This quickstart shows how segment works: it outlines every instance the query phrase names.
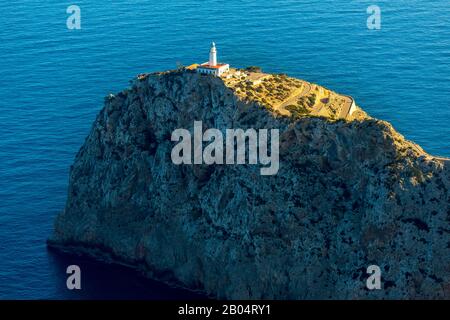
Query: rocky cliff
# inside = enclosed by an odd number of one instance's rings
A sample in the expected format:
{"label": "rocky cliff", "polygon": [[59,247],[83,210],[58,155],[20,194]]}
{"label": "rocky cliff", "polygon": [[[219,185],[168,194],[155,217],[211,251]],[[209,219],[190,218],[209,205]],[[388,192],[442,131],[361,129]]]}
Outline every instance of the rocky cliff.
{"label": "rocky cliff", "polygon": [[[54,247],[136,267],[150,277],[209,294],[215,297],[232,299],[395,298],[450,298],[450,162],[429,156],[418,146],[404,139],[389,123],[366,117],[354,120],[335,120],[312,116],[294,117],[280,114],[258,102],[243,99],[220,78],[183,71],[148,74],[134,80],[130,88],[108,97],[71,169],[67,204],[56,220],[54,233],[48,243]],[[256,165],[174,165],[171,160],[171,134],[175,128],[191,128],[200,119],[205,128],[276,128],[280,130],[280,167],[277,175],[261,176]],[[378,265],[381,269],[382,289],[370,291],[366,287],[368,265]]]}

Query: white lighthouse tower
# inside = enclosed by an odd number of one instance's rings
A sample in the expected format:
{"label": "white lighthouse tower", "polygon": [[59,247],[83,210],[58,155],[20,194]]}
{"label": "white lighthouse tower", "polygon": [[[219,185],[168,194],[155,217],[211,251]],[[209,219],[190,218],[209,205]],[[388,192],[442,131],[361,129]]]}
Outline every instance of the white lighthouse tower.
{"label": "white lighthouse tower", "polygon": [[214,42],[212,42],[209,54],[209,61],[202,64],[198,66],[196,70],[198,73],[207,74],[211,74],[220,77],[224,72],[228,72],[229,70],[229,64],[222,63],[218,63],[217,60],[217,50]]}
{"label": "white lighthouse tower", "polygon": [[212,66],[216,66],[217,64],[217,52],[214,41],[212,42],[210,50],[209,59],[209,65]]}

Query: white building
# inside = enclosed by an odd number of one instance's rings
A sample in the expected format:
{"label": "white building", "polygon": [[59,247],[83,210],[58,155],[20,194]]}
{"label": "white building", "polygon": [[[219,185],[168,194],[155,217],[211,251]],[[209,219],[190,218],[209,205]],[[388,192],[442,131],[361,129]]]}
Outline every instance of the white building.
{"label": "white building", "polygon": [[209,61],[204,63],[200,65],[196,69],[198,73],[207,74],[211,74],[216,76],[220,76],[224,73],[229,71],[229,64],[227,64],[217,63],[217,52],[214,41],[211,46],[209,57]]}

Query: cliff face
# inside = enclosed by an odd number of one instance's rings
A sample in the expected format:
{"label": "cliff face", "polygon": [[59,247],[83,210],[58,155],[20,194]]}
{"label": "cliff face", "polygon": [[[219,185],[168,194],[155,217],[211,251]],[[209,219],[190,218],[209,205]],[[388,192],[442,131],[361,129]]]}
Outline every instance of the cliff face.
{"label": "cliff face", "polygon": [[[450,298],[450,168],[447,160],[433,158],[398,134],[389,123],[369,118],[361,121],[328,121],[313,116],[296,119],[280,116],[257,104],[243,101],[218,78],[183,72],[169,72],[150,75],[134,81],[131,88],[107,99],[71,169],[67,203],[65,209],[56,219],[54,235],[48,243],[59,248],[83,252],[104,259],[108,257],[137,267],[150,276],[223,298],[255,299],[260,298],[290,299],[337,298]],[[192,129],[194,121],[202,120],[204,128],[264,128],[280,130],[280,167],[277,175],[260,176],[260,165],[174,165],[171,160],[171,132],[177,128]],[[373,264],[380,266],[382,273],[382,290],[366,290],[367,267]]]}

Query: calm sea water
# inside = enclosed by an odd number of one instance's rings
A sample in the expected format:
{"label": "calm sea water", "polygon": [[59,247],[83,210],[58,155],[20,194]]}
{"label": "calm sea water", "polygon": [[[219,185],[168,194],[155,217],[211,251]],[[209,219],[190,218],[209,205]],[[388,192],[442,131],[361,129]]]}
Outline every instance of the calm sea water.
{"label": "calm sea water", "polygon": [[[375,1],[382,11],[382,29],[378,31],[367,30],[367,8],[373,1],[340,1],[332,0],[310,1],[287,0],[281,1],[187,1],[172,0],[144,1],[61,1],[0,1],[0,298],[18,299],[137,298],[159,299],[194,298],[199,296],[143,279],[128,270],[118,267],[107,268],[92,262],[55,254],[46,250],[45,241],[50,234],[55,216],[64,206],[68,181],[68,169],[101,107],[104,95],[123,89],[131,78],[142,72],[171,69],[179,62],[186,65],[207,60],[210,41],[216,41],[220,59],[234,66],[260,65],[268,72],[284,72],[353,96],[359,105],[373,116],[390,121],[397,130],[432,154],[450,157],[450,4],[448,0],[422,1],[411,0]],[[82,267],[83,291],[70,293],[65,287],[65,267],[72,262]],[[81,7],[82,30],[69,31],[66,26],[66,8],[73,3]]]}

